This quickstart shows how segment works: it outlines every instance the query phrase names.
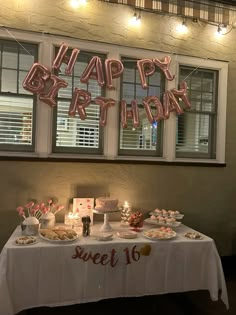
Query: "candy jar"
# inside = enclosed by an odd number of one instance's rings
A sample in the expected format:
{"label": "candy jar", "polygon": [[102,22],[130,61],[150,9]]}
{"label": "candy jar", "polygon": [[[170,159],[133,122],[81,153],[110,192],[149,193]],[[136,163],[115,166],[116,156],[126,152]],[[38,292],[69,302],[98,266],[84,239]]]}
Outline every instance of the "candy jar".
{"label": "candy jar", "polygon": [[138,231],[142,228],[144,219],[143,216],[143,214],[139,211],[135,211],[137,212],[132,213],[129,219],[129,224],[131,228],[132,226],[132,230]]}

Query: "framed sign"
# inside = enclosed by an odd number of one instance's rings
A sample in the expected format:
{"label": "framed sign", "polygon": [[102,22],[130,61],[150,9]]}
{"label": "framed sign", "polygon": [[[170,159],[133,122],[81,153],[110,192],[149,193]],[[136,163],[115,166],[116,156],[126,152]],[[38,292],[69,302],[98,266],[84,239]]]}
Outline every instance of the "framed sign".
{"label": "framed sign", "polygon": [[91,224],[93,224],[93,214],[94,202],[94,198],[73,198],[73,210],[74,214],[75,212],[79,214],[80,218],[81,218],[84,216],[90,216],[91,220]]}

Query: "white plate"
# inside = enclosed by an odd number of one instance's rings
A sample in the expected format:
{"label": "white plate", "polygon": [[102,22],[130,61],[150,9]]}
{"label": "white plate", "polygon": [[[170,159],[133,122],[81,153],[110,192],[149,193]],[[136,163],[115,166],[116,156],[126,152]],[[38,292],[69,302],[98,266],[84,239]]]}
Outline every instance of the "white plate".
{"label": "white plate", "polygon": [[61,244],[70,243],[78,239],[78,235],[72,239],[64,240],[55,240],[47,238],[43,236],[39,233],[40,238],[42,238],[42,239],[52,243],[57,243]]}
{"label": "white plate", "polygon": [[113,233],[104,232],[104,233],[102,232],[100,233],[99,233],[92,235],[96,240],[101,241],[107,241],[112,240],[113,234]]}
{"label": "white plate", "polygon": [[[21,246],[26,246],[33,245],[37,243],[37,238],[33,236],[23,236],[16,238],[16,240],[14,241],[14,245]],[[18,240],[22,240],[20,239],[28,239],[32,240],[32,243],[28,243],[24,244],[17,243]]]}
{"label": "white plate", "polygon": [[121,231],[117,232],[118,237],[128,239],[132,239],[137,237],[137,232],[133,231]]}
{"label": "white plate", "polygon": [[201,240],[203,239],[203,235],[199,234],[201,233],[195,232],[188,232],[184,234],[185,237],[189,239],[196,240]]}
{"label": "white plate", "polygon": [[173,223],[164,223],[157,221],[159,220],[155,220],[153,219],[149,218],[144,220],[146,221],[144,222],[151,224],[162,226],[169,227],[177,227],[181,225],[181,222],[177,221]]}
{"label": "white plate", "polygon": [[176,236],[177,235],[175,231],[169,232],[163,232],[158,229],[152,229],[145,231],[142,233],[144,237],[145,237],[152,240],[167,240],[175,238]]}

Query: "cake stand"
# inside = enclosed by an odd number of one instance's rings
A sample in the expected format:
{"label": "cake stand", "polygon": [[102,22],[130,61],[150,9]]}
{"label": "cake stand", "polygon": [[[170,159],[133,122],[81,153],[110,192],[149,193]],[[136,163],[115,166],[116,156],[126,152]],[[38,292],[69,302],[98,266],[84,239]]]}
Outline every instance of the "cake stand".
{"label": "cake stand", "polygon": [[109,211],[105,211],[93,209],[93,212],[97,214],[103,214],[104,216],[104,222],[100,229],[101,232],[109,232],[113,230],[109,222],[109,214],[121,211],[118,209],[111,210]]}

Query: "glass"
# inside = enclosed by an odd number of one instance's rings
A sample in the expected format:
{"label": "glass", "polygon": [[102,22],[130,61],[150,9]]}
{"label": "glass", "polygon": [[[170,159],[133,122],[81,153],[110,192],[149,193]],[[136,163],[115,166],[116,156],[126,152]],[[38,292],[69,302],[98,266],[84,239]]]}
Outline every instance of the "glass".
{"label": "glass", "polygon": [[129,221],[131,213],[131,208],[130,204],[126,201],[125,201],[123,206],[121,208],[121,224],[128,225],[129,225]]}

